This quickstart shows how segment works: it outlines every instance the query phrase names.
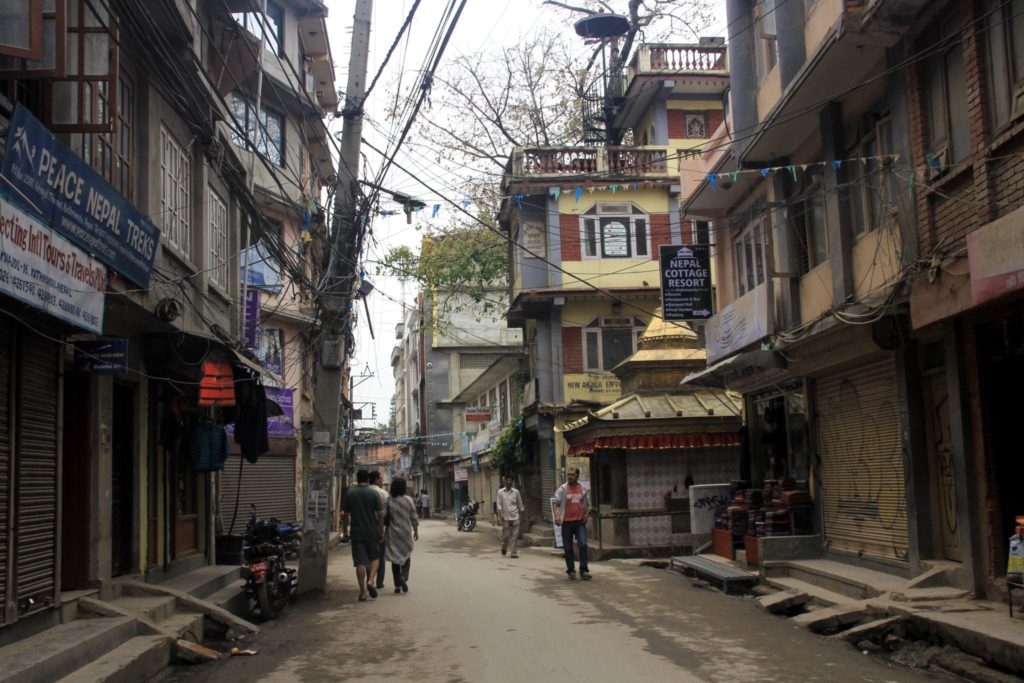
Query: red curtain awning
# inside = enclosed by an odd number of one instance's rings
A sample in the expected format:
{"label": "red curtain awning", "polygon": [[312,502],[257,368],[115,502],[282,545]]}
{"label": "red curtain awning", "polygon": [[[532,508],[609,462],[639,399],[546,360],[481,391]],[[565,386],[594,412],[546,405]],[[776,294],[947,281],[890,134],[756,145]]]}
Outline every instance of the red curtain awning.
{"label": "red curtain awning", "polygon": [[631,435],[604,436],[578,444],[571,445],[568,454],[571,458],[593,455],[597,449],[623,449],[634,450],[683,449],[740,446],[740,433],[679,433],[677,434]]}

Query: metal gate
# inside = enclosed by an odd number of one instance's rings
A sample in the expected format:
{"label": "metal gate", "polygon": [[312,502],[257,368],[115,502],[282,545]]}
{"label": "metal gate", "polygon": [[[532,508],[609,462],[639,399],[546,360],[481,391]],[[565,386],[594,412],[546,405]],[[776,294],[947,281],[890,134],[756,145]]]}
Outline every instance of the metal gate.
{"label": "metal gate", "polygon": [[895,363],[891,358],[838,374],[819,378],[814,386],[816,448],[820,459],[818,470],[824,526],[826,548],[900,560],[907,560],[908,546],[905,477]]}
{"label": "metal gate", "polygon": [[[255,464],[245,461],[241,474],[241,491],[238,501],[238,516],[233,533],[238,534],[243,532],[250,513],[250,505],[255,503],[257,515],[261,518],[275,517],[283,522],[296,522],[296,455],[263,454]],[[222,470],[220,510],[223,518],[229,525],[235,509],[236,495],[239,490],[239,464],[242,458],[239,454],[231,454]]]}
{"label": "metal gate", "polygon": [[9,560],[8,555],[9,541],[8,530],[10,519],[12,469],[11,468],[11,436],[10,411],[13,401],[11,377],[12,361],[12,333],[9,321],[0,326],[0,625],[5,624],[7,613]]}
{"label": "metal gate", "polygon": [[60,357],[58,344],[34,335],[22,335],[19,344],[18,363],[15,442],[16,520],[15,527],[16,585],[19,616],[53,605],[57,586],[56,580],[58,472],[58,445],[59,377]]}

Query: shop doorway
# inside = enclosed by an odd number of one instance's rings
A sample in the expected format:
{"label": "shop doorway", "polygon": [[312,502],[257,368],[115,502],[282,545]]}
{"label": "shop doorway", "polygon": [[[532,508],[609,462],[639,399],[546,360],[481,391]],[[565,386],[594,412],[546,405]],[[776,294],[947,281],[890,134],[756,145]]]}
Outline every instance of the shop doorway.
{"label": "shop doorway", "polygon": [[135,439],[135,389],[132,385],[115,384],[113,389],[112,432],[111,530],[111,575],[117,577],[132,571],[133,525],[134,521],[133,502]]}
{"label": "shop doorway", "polygon": [[91,521],[92,461],[90,425],[91,417],[91,403],[88,399],[90,388],[90,377],[86,375],[67,373],[64,377],[64,396],[63,400],[64,420],[62,466],[62,479],[61,591],[84,589],[88,587],[91,551]]}
{"label": "shop doorway", "polygon": [[979,347],[984,396],[982,406],[985,418],[986,450],[994,464],[994,479],[998,500],[998,517],[992,530],[995,535],[995,571],[997,576],[1004,573],[1007,562],[1007,541],[1014,531],[1015,516],[1024,515],[1024,493],[1020,484],[1024,479],[1024,458],[1020,456],[1019,417],[1019,402],[1010,398],[1018,395],[1024,379],[1024,316],[1016,315],[979,328]]}
{"label": "shop doorway", "polygon": [[193,470],[190,463],[180,453],[172,462],[174,488],[173,495],[174,527],[174,560],[197,553],[199,549],[200,499],[203,489],[199,476]]}
{"label": "shop doorway", "polygon": [[923,356],[922,386],[929,476],[932,526],[934,530],[933,538],[939,557],[957,562],[962,561],[959,526],[958,502],[953,454],[949,405],[948,385],[944,359],[945,347],[942,342],[925,345]]}

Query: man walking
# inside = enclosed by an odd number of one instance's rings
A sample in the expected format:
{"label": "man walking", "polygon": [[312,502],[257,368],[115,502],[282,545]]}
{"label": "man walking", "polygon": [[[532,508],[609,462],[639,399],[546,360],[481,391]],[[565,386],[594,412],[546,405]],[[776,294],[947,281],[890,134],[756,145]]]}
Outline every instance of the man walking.
{"label": "man walking", "polygon": [[370,476],[368,470],[362,469],[357,472],[357,486],[350,488],[343,501],[344,519],[343,535],[350,538],[353,561],[356,571],[359,588],[359,601],[366,601],[368,592],[370,597],[377,598],[377,590],[373,584],[379,563],[379,545],[384,539],[383,507],[380,496],[369,485]]}
{"label": "man walking", "polygon": [[521,518],[525,517],[525,510],[520,492],[512,487],[513,477],[508,472],[504,476],[504,487],[497,492],[497,513],[502,525],[502,537],[501,554],[505,556],[510,545],[512,558],[518,558],[517,547]]}
{"label": "man walking", "polygon": [[571,581],[576,579],[573,539],[577,541],[580,557],[580,577],[584,580],[590,580],[586,531],[586,525],[590,510],[589,492],[578,482],[579,468],[569,468],[567,475],[568,481],[558,488],[555,495],[556,499],[555,524],[561,526],[563,544],[568,577]]}
{"label": "man walking", "polygon": [[[370,485],[376,492],[381,499],[382,509],[386,509],[388,500],[390,495],[386,489],[382,486],[382,475],[379,470],[370,471]],[[380,560],[376,575],[370,578],[375,580],[375,585],[378,590],[383,588],[386,575],[386,564],[384,560],[385,550],[385,541],[382,535],[379,544],[379,556]]]}
{"label": "man walking", "polygon": [[430,496],[427,490],[423,489],[421,497],[422,513],[423,518],[430,518]]}

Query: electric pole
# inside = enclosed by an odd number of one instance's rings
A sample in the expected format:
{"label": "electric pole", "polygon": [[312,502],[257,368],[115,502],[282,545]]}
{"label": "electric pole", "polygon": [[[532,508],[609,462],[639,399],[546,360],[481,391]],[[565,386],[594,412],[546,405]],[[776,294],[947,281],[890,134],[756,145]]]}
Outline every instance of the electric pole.
{"label": "electric pole", "polygon": [[327,244],[325,285],[319,296],[322,321],[319,357],[315,373],[313,436],[310,454],[303,462],[305,520],[299,574],[299,593],[326,590],[328,544],[331,520],[335,518],[333,485],[339,446],[343,448],[340,424],[344,364],[348,354],[347,342],[360,227],[356,220],[356,204],[363,108],[365,93],[372,0],[356,0],[348,77],[345,99],[332,229]]}

